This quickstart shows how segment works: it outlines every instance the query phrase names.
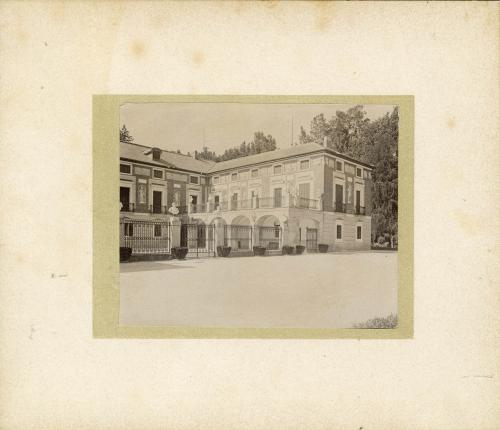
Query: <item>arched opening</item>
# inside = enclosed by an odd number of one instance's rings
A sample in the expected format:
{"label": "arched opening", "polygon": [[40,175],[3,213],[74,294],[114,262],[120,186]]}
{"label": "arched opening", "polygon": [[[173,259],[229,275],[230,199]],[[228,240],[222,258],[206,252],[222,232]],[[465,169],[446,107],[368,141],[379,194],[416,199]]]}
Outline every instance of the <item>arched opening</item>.
{"label": "arched opening", "polygon": [[256,237],[258,244],[265,247],[270,250],[275,250],[280,249],[282,241],[282,228],[279,220],[276,216],[272,215],[264,215],[257,220],[256,225],[257,232]]}
{"label": "arched opening", "polygon": [[237,251],[249,251],[252,246],[252,241],[253,231],[250,220],[247,216],[239,215],[233,219],[230,225],[226,225],[224,229],[224,240],[225,246],[231,246],[232,250]]}

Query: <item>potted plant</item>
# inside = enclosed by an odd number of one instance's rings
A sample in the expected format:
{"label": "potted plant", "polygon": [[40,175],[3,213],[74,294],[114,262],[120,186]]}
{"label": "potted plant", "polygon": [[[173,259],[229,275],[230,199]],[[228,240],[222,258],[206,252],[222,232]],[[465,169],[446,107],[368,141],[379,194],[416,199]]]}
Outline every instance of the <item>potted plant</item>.
{"label": "potted plant", "polygon": [[232,247],[224,245],[225,246],[219,245],[217,247],[217,256],[220,257],[228,257],[231,251]]}
{"label": "potted plant", "polygon": [[327,244],[318,244],[318,249],[320,253],[326,253],[328,251],[329,245]]}
{"label": "potted plant", "polygon": [[293,246],[284,245],[282,248],[282,255],[292,255],[294,250]]}
{"label": "potted plant", "polygon": [[253,246],[253,249],[254,255],[259,256],[264,256],[265,254],[266,248],[262,246]]}
{"label": "potted plant", "polygon": [[130,261],[128,260],[130,259],[132,252],[132,248],[128,247],[120,247],[120,257],[119,261],[122,262]]}
{"label": "potted plant", "polygon": [[185,258],[188,252],[188,248],[186,247],[173,247],[172,250],[173,257],[180,260],[186,259]]}
{"label": "potted plant", "polygon": [[301,245],[296,245],[295,250],[296,248],[296,253],[297,255],[301,255],[304,251],[305,250],[305,246]]}

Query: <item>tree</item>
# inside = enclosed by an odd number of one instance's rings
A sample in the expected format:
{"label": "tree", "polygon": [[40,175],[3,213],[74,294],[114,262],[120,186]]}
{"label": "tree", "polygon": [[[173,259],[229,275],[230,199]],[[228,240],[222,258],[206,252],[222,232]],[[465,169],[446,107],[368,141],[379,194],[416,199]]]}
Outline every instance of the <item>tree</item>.
{"label": "tree", "polygon": [[120,142],[127,143],[133,143],[134,141],[134,139],[130,134],[125,124],[124,124],[120,130]]}
{"label": "tree", "polygon": [[354,158],[374,165],[372,176],[372,200],[373,208],[372,212],[373,230],[377,237],[386,233],[397,236],[398,196],[398,129],[399,121],[398,110],[396,106],[392,113],[371,122],[367,117],[362,105],[351,107],[346,112],[338,111],[328,122],[322,114],[315,116],[310,123],[310,130],[308,134],[301,126],[299,138],[301,144],[312,142],[323,144],[325,137],[328,147],[338,152]]}

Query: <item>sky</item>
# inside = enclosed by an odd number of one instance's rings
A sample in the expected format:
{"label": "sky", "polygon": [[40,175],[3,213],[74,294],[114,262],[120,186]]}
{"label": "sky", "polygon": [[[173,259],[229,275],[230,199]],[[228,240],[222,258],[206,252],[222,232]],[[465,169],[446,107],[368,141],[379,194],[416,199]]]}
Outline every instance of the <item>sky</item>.
{"label": "sky", "polygon": [[[120,128],[124,123],[134,139],[135,143],[147,146],[154,146],[167,150],[175,150],[180,149],[182,153],[201,151],[205,146],[219,154],[230,148],[252,140],[255,131],[261,131],[274,137],[279,148],[285,148],[291,145],[293,124],[293,143],[298,142],[301,125],[308,133],[311,119],[322,112],[328,120],[339,110],[344,111],[355,105],[337,104],[271,104],[227,103],[127,103],[120,107]],[[374,120],[393,110],[394,105],[363,105],[369,119]]]}

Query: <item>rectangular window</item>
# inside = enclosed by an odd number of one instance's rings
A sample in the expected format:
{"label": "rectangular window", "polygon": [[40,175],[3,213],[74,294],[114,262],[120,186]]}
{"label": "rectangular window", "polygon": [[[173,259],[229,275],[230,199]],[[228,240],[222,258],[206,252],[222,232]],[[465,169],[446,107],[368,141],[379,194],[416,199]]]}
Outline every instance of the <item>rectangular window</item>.
{"label": "rectangular window", "polygon": [[275,225],[274,234],[275,238],[279,238],[280,236],[280,227],[279,225]]}
{"label": "rectangular window", "polygon": [[214,177],[213,180],[214,184],[218,184],[219,182],[219,177]]}
{"label": "rectangular window", "polygon": [[190,176],[190,183],[194,184],[198,184],[199,182],[199,178],[196,176]]}
{"label": "rectangular window", "polygon": [[300,162],[300,168],[301,170],[308,169],[309,169],[309,160],[303,160],[301,161]]}
{"label": "rectangular window", "polygon": [[131,172],[131,166],[126,164],[120,164],[120,173],[130,174]]}
{"label": "rectangular window", "polygon": [[337,224],[336,229],[336,237],[338,240],[342,239],[342,226],[341,224]]}
{"label": "rectangular window", "polygon": [[231,181],[237,181],[238,179],[238,173],[232,173],[231,176]]}
{"label": "rectangular window", "polygon": [[357,228],[357,237],[356,235],[357,240],[361,240],[362,238],[362,226],[358,225]]}
{"label": "rectangular window", "polygon": [[153,176],[156,178],[163,179],[163,171],[159,170],[154,170],[153,172]]}
{"label": "rectangular window", "polygon": [[159,224],[155,224],[154,227],[154,237],[161,237],[161,225]]}
{"label": "rectangular window", "polygon": [[356,168],[356,176],[358,177],[362,177],[362,169],[360,168]]}
{"label": "rectangular window", "polygon": [[281,165],[277,165],[273,167],[273,171],[274,175],[278,175],[281,174],[282,170],[282,166]]}
{"label": "rectangular window", "polygon": [[339,161],[337,161],[336,164],[336,170],[341,171],[342,171],[342,163]]}
{"label": "rectangular window", "polygon": [[255,169],[251,171],[251,177],[253,178],[257,178],[259,175],[259,170],[257,169]]}

